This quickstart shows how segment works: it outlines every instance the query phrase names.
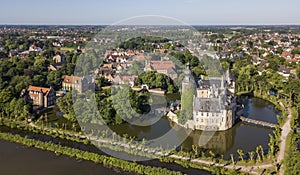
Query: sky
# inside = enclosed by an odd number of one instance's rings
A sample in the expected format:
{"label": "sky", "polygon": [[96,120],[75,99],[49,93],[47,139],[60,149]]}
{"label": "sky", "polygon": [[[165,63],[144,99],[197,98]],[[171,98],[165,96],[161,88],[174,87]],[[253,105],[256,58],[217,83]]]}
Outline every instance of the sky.
{"label": "sky", "polygon": [[[169,17],[190,25],[273,25],[296,24],[300,24],[300,0],[207,0],[50,0],[1,0],[0,5],[0,24],[31,24],[76,25],[80,24],[87,25],[99,25],[103,24],[108,25],[117,23],[128,18],[134,19],[135,16],[153,15]],[[153,23],[150,19],[148,22]]]}

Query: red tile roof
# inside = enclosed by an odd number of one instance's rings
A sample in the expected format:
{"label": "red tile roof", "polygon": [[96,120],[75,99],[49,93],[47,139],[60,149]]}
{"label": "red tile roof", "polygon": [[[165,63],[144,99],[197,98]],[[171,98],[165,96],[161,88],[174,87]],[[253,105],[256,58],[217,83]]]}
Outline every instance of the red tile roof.
{"label": "red tile roof", "polygon": [[300,54],[295,54],[295,58],[300,58]]}
{"label": "red tile roof", "polygon": [[286,61],[290,63],[293,62],[297,63],[299,61],[296,59],[286,59]]}
{"label": "red tile roof", "polygon": [[167,70],[172,68],[175,69],[175,66],[173,62],[171,61],[151,61],[150,63],[151,67],[155,70]]}
{"label": "red tile roof", "polygon": [[48,94],[46,93],[50,92],[50,88],[41,87],[35,86],[30,86],[28,89],[28,91],[40,92],[42,89],[43,94]]}
{"label": "red tile roof", "polygon": [[280,55],[283,57],[291,56],[292,58],[292,56],[291,52],[284,52]]}

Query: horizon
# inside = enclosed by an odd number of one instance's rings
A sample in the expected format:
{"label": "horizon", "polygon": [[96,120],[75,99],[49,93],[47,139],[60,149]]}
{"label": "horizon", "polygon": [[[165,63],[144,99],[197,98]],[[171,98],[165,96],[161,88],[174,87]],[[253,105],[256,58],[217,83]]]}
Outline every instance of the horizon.
{"label": "horizon", "polygon": [[[157,24],[159,25],[154,24],[144,25],[137,25],[123,24],[119,25],[109,24],[0,24],[1,27],[10,26],[187,26],[185,25],[165,25]],[[281,27],[292,26],[300,26],[300,24],[188,24],[188,26],[204,26],[202,27],[209,26],[213,26],[232,27],[258,27],[256,26],[262,27],[266,26],[266,27],[270,26],[271,27],[278,27],[283,26]]]}
{"label": "horizon", "polygon": [[241,2],[237,0],[219,1],[220,0],[208,1],[182,0],[166,0],[164,1],[154,0],[150,2],[143,0],[133,0],[129,1],[113,0],[109,1],[103,0],[91,0],[87,2],[83,2],[78,0],[52,1],[41,1],[33,0],[23,1],[18,0],[14,1],[3,1],[0,10],[0,15],[6,18],[0,18],[0,24],[5,25],[110,25],[120,21],[134,17],[152,15],[157,16],[168,17],[182,21],[186,24],[191,25],[300,25],[300,12],[298,9],[300,2],[296,0],[288,0],[283,2],[279,0],[266,0],[262,1],[256,0]]}

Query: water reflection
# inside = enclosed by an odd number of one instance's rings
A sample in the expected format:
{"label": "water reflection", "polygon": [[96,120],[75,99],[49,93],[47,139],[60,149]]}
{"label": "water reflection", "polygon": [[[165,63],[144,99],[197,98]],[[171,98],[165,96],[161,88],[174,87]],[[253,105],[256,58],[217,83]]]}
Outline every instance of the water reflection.
{"label": "water reflection", "polygon": [[241,99],[242,104],[243,103],[245,107],[243,115],[246,117],[254,119],[268,122],[272,123],[276,123],[278,122],[276,116],[281,116],[281,113],[274,105],[267,101],[259,98],[254,98],[244,97],[242,98]]}
{"label": "water reflection", "polygon": [[[134,137],[141,141],[144,137],[147,140],[152,140],[158,138],[167,133],[170,129],[174,129],[176,132],[172,133],[169,139],[165,140],[163,147],[175,148],[174,146],[182,147],[186,151],[192,151],[192,145],[196,145],[200,148],[206,150],[210,150],[219,155],[224,155],[224,158],[229,158],[231,153],[237,156],[237,149],[241,149],[246,153],[251,151],[255,151],[256,147],[260,145],[267,151],[269,139],[269,134],[272,134],[273,129],[257,126],[244,124],[241,122],[237,123],[234,127],[226,131],[219,131],[214,133],[199,131],[184,131],[184,129],[177,125],[171,122],[165,117],[159,118],[153,125],[145,126],[138,126],[127,123],[119,125],[113,125],[109,127],[121,136],[125,134],[129,136]],[[281,112],[276,109],[274,105],[267,101],[257,98],[242,97],[241,100],[245,107],[243,116],[273,123],[277,123],[276,115],[281,115]],[[188,133],[191,132],[183,142],[181,145],[172,145],[172,143],[176,143],[186,136],[184,133]],[[96,130],[101,130],[101,127],[95,125]],[[212,138],[206,143],[206,138],[210,138],[212,134]]]}
{"label": "water reflection", "polygon": [[[185,141],[182,145],[182,147],[186,150],[190,150],[192,149],[192,145],[196,145],[203,149],[211,150],[212,151],[219,154],[224,154],[230,149],[234,146],[234,140],[236,133],[236,127],[231,129],[227,131],[209,132],[197,131],[193,131],[190,135]],[[206,137],[209,138],[209,139],[207,143]]]}

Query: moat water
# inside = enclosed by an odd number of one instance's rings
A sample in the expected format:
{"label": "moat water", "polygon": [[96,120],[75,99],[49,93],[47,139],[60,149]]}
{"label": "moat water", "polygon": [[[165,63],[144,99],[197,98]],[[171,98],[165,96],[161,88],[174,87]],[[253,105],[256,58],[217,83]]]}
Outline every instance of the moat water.
{"label": "moat water", "polygon": [[[265,150],[266,153],[268,150],[269,134],[272,134],[273,129],[259,126],[245,124],[241,122],[238,122],[230,129],[226,131],[220,131],[212,133],[208,132],[198,131],[192,131],[189,135],[183,142],[178,148],[187,151],[192,151],[192,145],[196,145],[204,151],[212,151],[220,156],[223,155],[225,159],[229,159],[232,153],[236,158],[238,155],[236,150],[241,149],[246,153],[256,150],[256,147],[261,145]],[[137,126],[129,124],[124,124],[117,126],[110,127],[115,131],[119,133],[120,135],[127,134],[131,136],[134,136],[140,139],[145,138],[149,140],[157,138],[168,132],[172,127],[180,127],[172,123],[166,118],[162,118],[154,124],[149,126]],[[245,107],[244,110],[244,116],[250,118],[268,122],[273,123],[277,123],[277,116],[281,116],[281,112],[275,108],[273,104],[267,101],[258,98],[242,97],[241,100]],[[174,140],[179,139],[175,133],[173,138],[169,138]],[[210,140],[208,141],[201,139],[209,136]]]}

